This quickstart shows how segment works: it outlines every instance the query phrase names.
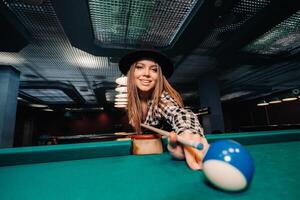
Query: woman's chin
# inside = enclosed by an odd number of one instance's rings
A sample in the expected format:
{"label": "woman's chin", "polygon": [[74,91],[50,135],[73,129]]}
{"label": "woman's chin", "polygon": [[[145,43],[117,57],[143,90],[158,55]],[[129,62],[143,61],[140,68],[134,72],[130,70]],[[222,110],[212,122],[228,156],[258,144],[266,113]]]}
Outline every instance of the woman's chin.
{"label": "woman's chin", "polygon": [[153,88],[147,87],[138,87],[139,92],[141,93],[148,94],[149,93],[150,94],[153,90]]}
{"label": "woman's chin", "polygon": [[148,92],[152,91],[153,87],[145,86],[141,86],[139,87],[138,87],[141,92]]}

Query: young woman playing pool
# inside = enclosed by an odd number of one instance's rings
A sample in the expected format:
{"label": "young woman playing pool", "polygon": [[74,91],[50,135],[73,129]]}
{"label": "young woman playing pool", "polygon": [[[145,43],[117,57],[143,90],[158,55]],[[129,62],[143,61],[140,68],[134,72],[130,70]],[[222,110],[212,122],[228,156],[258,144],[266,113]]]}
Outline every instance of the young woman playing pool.
{"label": "young woman playing pool", "polygon": [[122,73],[127,76],[128,106],[128,114],[129,122],[133,127],[137,133],[141,133],[141,123],[157,127],[161,127],[165,122],[169,125],[173,131],[170,132],[168,147],[168,149],[172,156],[178,159],[185,159],[189,167],[194,170],[202,169],[202,157],[204,150],[198,150],[188,146],[177,144],[177,135],[179,135],[183,138],[200,142],[204,145],[205,150],[208,146],[203,131],[196,115],[192,112],[184,108],[182,100],[179,94],[168,82],[166,78],[170,77],[173,71],[173,64],[166,56],[156,51],[148,50],[142,50],[129,53],[122,58],[119,63],[119,67]]}

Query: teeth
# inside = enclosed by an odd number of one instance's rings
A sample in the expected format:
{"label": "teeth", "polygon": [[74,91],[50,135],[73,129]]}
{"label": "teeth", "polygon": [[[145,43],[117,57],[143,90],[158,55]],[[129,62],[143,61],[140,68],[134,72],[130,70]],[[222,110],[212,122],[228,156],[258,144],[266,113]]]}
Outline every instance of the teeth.
{"label": "teeth", "polygon": [[143,83],[150,83],[150,81],[144,81],[142,80]]}

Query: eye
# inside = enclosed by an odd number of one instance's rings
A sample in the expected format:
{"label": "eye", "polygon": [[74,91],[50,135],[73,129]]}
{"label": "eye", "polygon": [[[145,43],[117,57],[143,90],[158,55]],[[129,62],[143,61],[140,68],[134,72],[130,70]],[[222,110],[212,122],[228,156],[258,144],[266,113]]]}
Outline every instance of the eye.
{"label": "eye", "polygon": [[141,65],[136,65],[135,68],[138,69],[142,69],[144,67]]}
{"label": "eye", "polygon": [[154,67],[150,69],[153,71],[156,72],[158,71],[158,68],[156,67]]}

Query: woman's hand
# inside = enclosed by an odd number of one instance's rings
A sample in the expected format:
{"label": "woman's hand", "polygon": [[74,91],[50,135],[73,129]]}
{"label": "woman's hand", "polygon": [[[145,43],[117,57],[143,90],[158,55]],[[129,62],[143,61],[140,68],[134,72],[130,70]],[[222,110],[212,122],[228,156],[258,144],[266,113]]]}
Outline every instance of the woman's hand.
{"label": "woman's hand", "polygon": [[206,138],[201,137],[199,134],[195,134],[190,131],[186,131],[181,134],[180,133],[180,137],[190,140],[201,142],[204,146],[203,150],[199,150],[189,146],[183,145],[177,143],[177,135],[174,131],[170,132],[170,136],[168,139],[168,149],[171,154],[174,158],[181,159],[185,159],[189,167],[194,170],[198,170],[202,169],[202,161],[204,156],[204,152],[208,149],[209,145],[206,139]]}

